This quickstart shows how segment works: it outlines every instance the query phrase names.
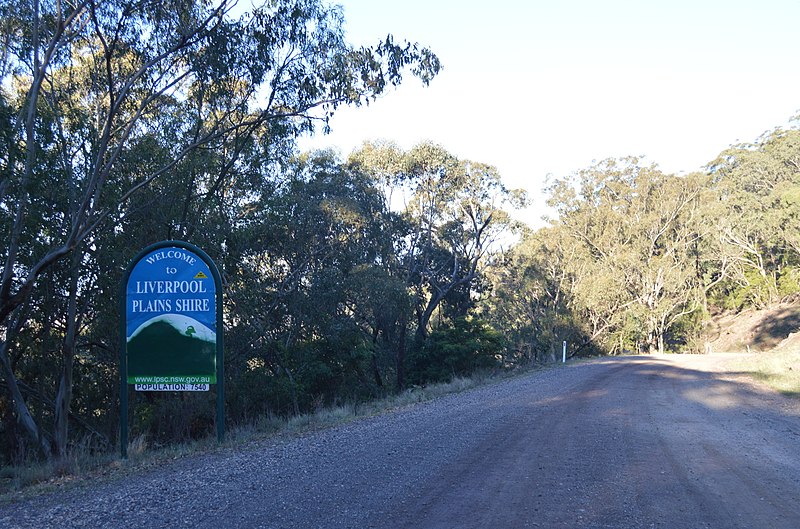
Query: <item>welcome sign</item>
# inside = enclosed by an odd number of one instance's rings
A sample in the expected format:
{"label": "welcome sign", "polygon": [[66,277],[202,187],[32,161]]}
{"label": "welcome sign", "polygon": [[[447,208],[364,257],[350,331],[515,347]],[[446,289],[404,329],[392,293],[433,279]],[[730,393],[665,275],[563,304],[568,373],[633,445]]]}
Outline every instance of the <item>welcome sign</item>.
{"label": "welcome sign", "polygon": [[121,445],[123,458],[127,456],[128,387],[133,384],[135,391],[208,391],[211,384],[217,384],[217,436],[221,443],[224,436],[224,396],[221,282],[219,272],[210,257],[194,245],[181,241],[163,241],[146,248],[132,260],[123,279],[121,297],[121,344],[120,375]]}
{"label": "welcome sign", "polygon": [[134,263],[127,281],[126,294],[126,343],[128,366],[127,381],[140,391],[175,391],[208,390],[208,384],[216,383],[217,306],[217,287],[211,267],[200,255],[184,246],[154,248],[143,255]]}

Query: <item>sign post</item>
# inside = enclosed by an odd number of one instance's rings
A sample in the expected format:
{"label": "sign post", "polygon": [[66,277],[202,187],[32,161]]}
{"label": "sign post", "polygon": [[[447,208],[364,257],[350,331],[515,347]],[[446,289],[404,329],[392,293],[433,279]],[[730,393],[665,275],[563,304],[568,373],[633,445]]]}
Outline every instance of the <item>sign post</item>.
{"label": "sign post", "polygon": [[217,384],[217,436],[220,443],[224,438],[224,397],[222,291],[219,272],[210,257],[196,246],[182,241],[162,241],[146,248],[131,261],[122,282],[121,305],[121,323],[120,396],[121,424],[120,440],[122,457],[127,459],[128,429],[128,386],[133,384],[135,391],[208,391],[210,385]]}

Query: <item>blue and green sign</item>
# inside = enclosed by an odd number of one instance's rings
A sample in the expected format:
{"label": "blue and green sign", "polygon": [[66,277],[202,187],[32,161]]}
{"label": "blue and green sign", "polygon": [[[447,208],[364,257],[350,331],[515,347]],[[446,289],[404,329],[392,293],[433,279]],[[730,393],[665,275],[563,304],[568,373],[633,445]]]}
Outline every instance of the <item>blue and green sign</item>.
{"label": "blue and green sign", "polygon": [[[127,443],[127,395],[129,383],[138,391],[209,391],[209,385],[218,384],[218,438],[222,438],[223,407],[222,372],[223,362],[221,288],[220,275],[212,260],[196,246],[180,241],[163,241],[145,249],[131,261],[122,284],[121,366],[123,442]],[[123,457],[127,454],[123,445]]]}
{"label": "blue and green sign", "polygon": [[217,340],[216,287],[214,276],[208,264],[197,253],[181,247],[161,247],[147,252],[135,263],[127,280],[126,297],[126,344],[128,359],[127,381],[139,389],[178,385],[182,388],[216,383],[216,344]]}

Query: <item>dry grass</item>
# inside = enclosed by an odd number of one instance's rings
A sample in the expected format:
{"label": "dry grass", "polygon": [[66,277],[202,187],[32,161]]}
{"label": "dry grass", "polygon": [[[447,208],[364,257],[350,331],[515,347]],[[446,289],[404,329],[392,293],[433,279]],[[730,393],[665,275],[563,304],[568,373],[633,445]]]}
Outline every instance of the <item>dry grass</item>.
{"label": "dry grass", "polygon": [[766,309],[744,311],[738,314],[728,314],[715,317],[709,325],[707,338],[713,350],[721,352],[745,352],[752,353],[736,362],[735,368],[749,374],[755,379],[788,396],[800,397],[800,315],[800,303],[782,303]]}
{"label": "dry grass", "polygon": [[120,465],[116,454],[112,453],[93,454],[77,448],[66,459],[59,461],[33,461],[23,464],[0,467],[0,504],[23,496],[26,491],[46,491],[65,487],[72,483],[102,475],[108,475],[114,472]]}
{"label": "dry grass", "polygon": [[785,395],[796,397],[800,397],[800,349],[794,348],[779,348],[774,351],[751,355],[742,361],[740,368],[779,392]]}
{"label": "dry grass", "polygon": [[376,415],[397,408],[434,399],[446,395],[463,391],[526,371],[525,369],[514,372],[481,372],[469,377],[456,377],[450,382],[410,388],[400,393],[374,401],[359,403],[347,403],[332,407],[320,407],[314,412],[288,418],[271,415],[264,416],[248,424],[228,429],[224,445],[219,447],[214,436],[189,443],[156,448],[149,446],[146,436],[138,436],[129,441],[128,460],[121,460],[116,452],[98,454],[76,453],[65,463],[57,464],[42,462],[35,462],[18,466],[0,468],[0,504],[25,496],[86,481],[105,477],[118,478],[138,469],[150,468],[166,460],[176,459],[192,454],[232,448],[248,442],[272,438],[283,435],[292,436],[349,422],[356,419]]}

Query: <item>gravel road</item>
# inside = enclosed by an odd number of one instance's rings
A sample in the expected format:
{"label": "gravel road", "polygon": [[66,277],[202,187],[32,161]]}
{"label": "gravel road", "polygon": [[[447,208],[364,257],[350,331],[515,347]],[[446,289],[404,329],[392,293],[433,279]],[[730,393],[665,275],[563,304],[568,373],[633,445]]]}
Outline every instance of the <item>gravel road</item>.
{"label": "gravel road", "polygon": [[542,371],[292,439],[265,441],[201,456],[186,457],[159,468],[121,480],[91,484],[0,507],[0,528],[84,527],[99,528],[526,528],[800,528],[800,404],[742,381],[736,374],[719,370],[727,362],[719,355],[699,356],[618,357]]}

